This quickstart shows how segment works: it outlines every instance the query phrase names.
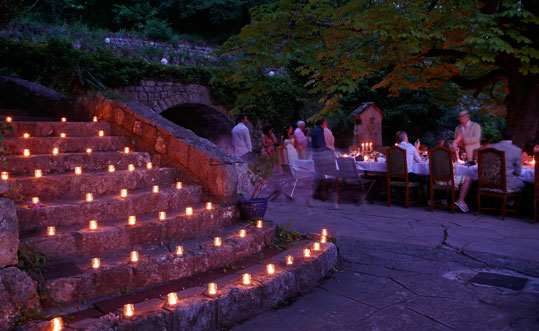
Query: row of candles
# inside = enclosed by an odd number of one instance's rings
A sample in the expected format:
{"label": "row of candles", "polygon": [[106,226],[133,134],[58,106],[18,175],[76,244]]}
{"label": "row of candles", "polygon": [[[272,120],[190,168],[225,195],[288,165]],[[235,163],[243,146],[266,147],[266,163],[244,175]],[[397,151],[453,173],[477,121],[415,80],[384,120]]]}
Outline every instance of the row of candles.
{"label": "row of candles", "polygon": [[[328,233],[326,229],[323,228],[320,242],[315,242],[312,247],[312,251],[320,251],[322,244],[327,242],[327,237]],[[64,323],[61,317],[57,317],[51,320],[51,329],[57,331],[63,330]],[[173,307],[177,305],[179,301],[178,296],[176,292],[167,293],[167,304],[169,307]],[[135,312],[134,304],[125,304],[123,308],[123,313],[124,317],[130,317],[134,316]],[[241,275],[241,285],[248,286],[252,284],[252,276],[248,272]],[[218,288],[217,284],[212,282],[208,284],[207,295],[214,296],[218,294]],[[272,275],[276,273],[276,265],[271,263],[266,265],[266,275]],[[294,265],[294,257],[291,255],[287,255],[284,263],[288,266]],[[303,251],[303,257],[307,259],[311,257],[311,249],[306,247]],[[138,262],[138,253],[135,251],[131,251],[131,262]],[[97,258],[92,259],[92,268],[99,268],[100,264],[98,257]],[[176,255],[183,255],[183,250],[182,246],[177,246]],[[216,246],[221,246],[221,240],[217,236],[214,240]],[[243,228],[240,232],[240,237],[245,237],[245,231]],[[262,227],[262,221],[257,221],[257,227]]]}
{"label": "row of candles", "polygon": [[[30,149],[23,149],[23,155],[24,157],[28,157],[32,154],[31,153]],[[52,154],[56,156],[57,155],[60,153],[59,148],[56,147],[52,149]],[[123,152],[123,153],[128,154],[131,152],[130,148],[128,147],[124,147]],[[87,154],[91,154],[93,151],[93,149],[89,148],[88,148],[85,150]]]}
{"label": "row of candles", "polygon": [[[35,178],[41,178],[43,175],[42,170],[38,169],[36,169],[34,173]],[[0,178],[3,180],[8,180],[9,178],[9,173],[7,172],[1,172],[0,174]],[[74,174],[78,175],[82,174],[82,167],[78,166],[74,169]],[[116,171],[116,169],[114,165],[108,165],[108,172],[112,172],[111,173]],[[129,164],[127,170],[131,172],[135,170],[135,166],[133,164]],[[150,170],[154,167],[153,166],[152,162],[147,162],[146,164],[146,168]],[[177,188],[181,188],[181,183],[180,182],[179,187]]]}
{"label": "row of candles", "polygon": [[[13,121],[12,117],[9,116],[5,118],[6,122],[11,123]],[[97,116],[93,116],[92,120],[93,122],[97,122],[98,120]],[[67,118],[65,117],[61,117],[61,122],[67,122]]]}

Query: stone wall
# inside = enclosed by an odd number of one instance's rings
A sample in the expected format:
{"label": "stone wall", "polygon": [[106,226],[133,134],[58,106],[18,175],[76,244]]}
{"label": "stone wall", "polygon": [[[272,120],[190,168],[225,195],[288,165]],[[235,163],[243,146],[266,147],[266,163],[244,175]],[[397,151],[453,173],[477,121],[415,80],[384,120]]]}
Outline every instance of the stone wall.
{"label": "stone wall", "polygon": [[153,110],[144,106],[137,102],[122,103],[110,100],[98,95],[93,99],[86,98],[79,100],[79,108],[83,108],[90,117],[95,116],[113,123],[113,131],[117,130],[119,134],[132,137],[137,150],[155,153],[156,162],[162,166],[172,166],[192,176],[191,180],[203,186],[206,191],[217,198],[228,200],[232,199],[237,192],[238,174],[246,166],[240,159],[230,155],[206,139],[199,137],[191,131],[181,127],[156,114]]}
{"label": "stone wall", "polygon": [[0,198],[0,268],[10,265],[14,265],[18,263],[17,252],[19,245],[19,230],[15,206],[14,202],[11,200]]}

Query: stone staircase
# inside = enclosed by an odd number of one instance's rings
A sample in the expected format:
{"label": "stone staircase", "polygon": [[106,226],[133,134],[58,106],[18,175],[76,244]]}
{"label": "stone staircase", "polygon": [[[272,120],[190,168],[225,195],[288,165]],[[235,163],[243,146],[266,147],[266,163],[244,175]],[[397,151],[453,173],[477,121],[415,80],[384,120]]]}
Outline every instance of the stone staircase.
{"label": "stone staircase", "polygon": [[[106,329],[105,325],[121,325],[129,330],[137,322],[160,319],[165,305],[162,292],[155,290],[173,282],[207,273],[226,265],[245,263],[256,269],[264,259],[278,258],[284,261],[285,252],[277,252],[265,257],[262,252],[272,242],[276,227],[267,221],[261,227],[239,221],[235,205],[213,205],[200,186],[182,182],[183,175],[175,168],[161,167],[150,153],[136,151],[131,137],[113,135],[112,123],[101,121],[85,122],[21,121],[12,121],[13,133],[7,133],[7,163],[0,165],[2,173],[7,172],[9,182],[20,199],[16,204],[20,235],[20,250],[31,256],[46,256],[46,264],[40,267],[41,306],[49,318],[64,315],[64,328],[92,329],[99,319],[99,329]],[[271,303],[295,295],[325,275],[336,259],[335,247],[329,242],[302,262],[301,249],[312,246],[312,241],[306,240],[296,247],[297,264],[277,268],[292,272],[305,273],[305,265],[313,269],[303,276],[306,285],[285,275],[267,280],[285,282],[288,292],[278,294]],[[252,314],[216,318],[204,325],[192,316],[182,322],[186,329],[211,328],[229,326],[261,311],[259,304]],[[208,296],[200,282],[195,286],[177,288],[178,293],[185,304],[201,296],[206,300],[219,300],[218,296]],[[52,321],[28,323],[20,328],[31,330],[50,330]],[[158,310],[138,312],[137,305],[156,299],[161,305]],[[233,273],[234,282],[230,276],[215,281],[219,286],[238,285],[239,271]],[[137,315],[127,318],[121,314],[125,303],[135,304]],[[144,329],[164,329],[151,321]],[[181,329],[167,323],[166,329]],[[253,293],[263,294],[253,285]],[[219,245],[214,244],[217,237],[222,241]],[[129,297],[134,293],[139,293],[137,298]],[[110,313],[117,317],[110,319]]]}

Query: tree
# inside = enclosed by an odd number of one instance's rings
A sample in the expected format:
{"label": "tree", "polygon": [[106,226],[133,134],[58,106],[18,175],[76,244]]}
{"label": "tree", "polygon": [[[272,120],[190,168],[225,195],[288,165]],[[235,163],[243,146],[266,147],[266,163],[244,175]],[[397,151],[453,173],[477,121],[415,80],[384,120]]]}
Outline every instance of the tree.
{"label": "tree", "polygon": [[451,99],[457,100],[455,91],[473,90],[475,94],[506,90],[507,124],[517,132],[515,142],[521,146],[527,141],[535,138],[539,122],[539,51],[537,43],[539,32],[539,0],[508,1],[496,0],[412,0],[396,1],[374,0],[355,1],[337,0],[281,0],[277,3],[261,6],[252,11],[252,23],[225,44],[225,52],[238,56],[238,70],[230,76],[235,80],[243,80],[247,72],[256,68],[280,67],[293,60],[303,64],[297,68],[298,73],[308,78],[306,85],[312,94],[321,95],[320,102],[324,103],[322,113],[334,110],[344,95],[354,92],[358,87],[358,83],[367,79],[375,73],[384,72],[383,78],[371,86],[373,89],[386,88],[395,96],[403,90],[429,89],[438,94],[442,91]]}

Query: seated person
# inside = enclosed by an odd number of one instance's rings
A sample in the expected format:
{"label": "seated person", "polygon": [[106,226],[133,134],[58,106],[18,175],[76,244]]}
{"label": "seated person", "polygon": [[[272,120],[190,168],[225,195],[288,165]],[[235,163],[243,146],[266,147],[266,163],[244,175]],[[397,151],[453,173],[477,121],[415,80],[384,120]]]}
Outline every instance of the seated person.
{"label": "seated person", "polygon": [[522,153],[522,164],[528,164],[529,162],[529,158],[534,156],[535,154],[539,152],[539,145],[538,143],[537,145],[535,141],[529,141],[525,146]]}
{"label": "seated person", "polygon": [[[455,189],[459,191],[458,199],[455,201],[455,205],[463,212],[465,213],[469,211],[469,209],[465,201],[466,196],[470,190],[472,183],[472,178],[468,176],[460,176],[454,175],[454,181]],[[453,162],[456,162],[458,159],[458,149],[456,141],[454,138],[449,138],[444,141],[443,146],[451,151],[454,159]],[[436,184],[441,185],[450,185],[450,182],[444,182],[436,181]]]}
{"label": "seated person", "polygon": [[408,137],[405,131],[398,131],[396,134],[397,146],[401,148],[406,150],[407,164],[408,172],[412,172],[413,164],[416,163],[421,163],[422,161],[417,149],[420,145],[419,139],[416,141],[414,146],[408,142]]}
{"label": "seated person", "polygon": [[490,146],[492,148],[505,152],[506,180],[507,187],[507,191],[519,191],[525,186],[524,182],[517,177],[520,175],[522,167],[522,150],[511,142],[514,134],[513,129],[507,128],[502,131],[503,140]]}

